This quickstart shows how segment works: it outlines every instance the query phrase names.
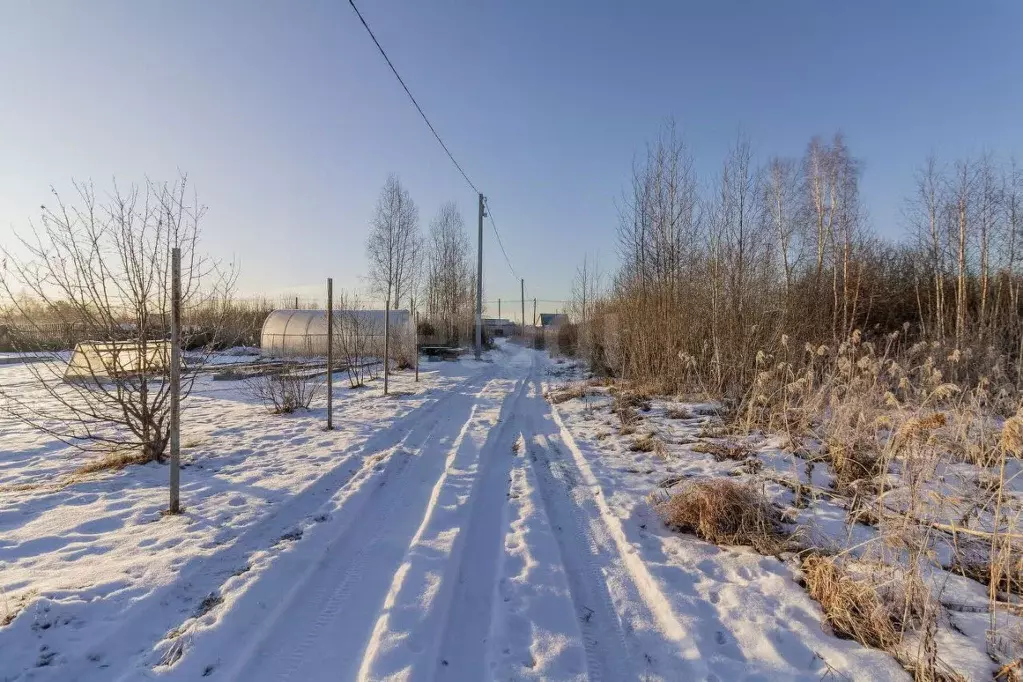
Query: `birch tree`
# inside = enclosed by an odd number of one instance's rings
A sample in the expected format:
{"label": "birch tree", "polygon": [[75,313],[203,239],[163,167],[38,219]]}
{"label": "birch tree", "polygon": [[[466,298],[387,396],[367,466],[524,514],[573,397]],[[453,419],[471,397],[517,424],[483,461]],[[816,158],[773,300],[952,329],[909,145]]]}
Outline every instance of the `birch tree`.
{"label": "birch tree", "polygon": [[[418,221],[418,209],[408,193],[395,175],[390,175],[381,191],[367,244],[367,255],[370,267],[370,283],[373,290],[384,297],[387,310],[400,307],[400,301],[409,299],[414,290],[418,276],[419,260],[422,249]],[[390,346],[390,315],[385,313],[384,330],[384,393],[388,392]]]}
{"label": "birch tree", "polygon": [[418,208],[395,175],[390,175],[382,188],[376,207],[367,244],[367,255],[370,267],[369,278],[372,290],[389,302],[391,307],[396,309],[413,294],[420,264],[422,241],[420,233]]}
{"label": "birch tree", "polygon": [[469,241],[464,228],[464,221],[453,201],[443,204],[430,226],[427,273],[427,301],[431,316],[442,328],[447,343],[458,343],[463,332],[468,329],[473,317],[473,307],[474,269],[471,262]]}

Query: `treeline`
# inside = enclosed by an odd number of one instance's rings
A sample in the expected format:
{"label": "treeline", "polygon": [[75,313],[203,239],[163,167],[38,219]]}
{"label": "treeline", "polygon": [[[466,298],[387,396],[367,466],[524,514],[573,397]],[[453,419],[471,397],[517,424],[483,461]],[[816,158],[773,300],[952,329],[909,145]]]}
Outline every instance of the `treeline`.
{"label": "treeline", "polygon": [[998,358],[1017,383],[1021,373],[1021,248],[1023,173],[1012,161],[1001,162],[989,155],[946,163],[928,159],[917,174],[914,195],[906,199],[901,239],[883,239],[872,230],[859,191],[862,167],[841,135],[811,139],[801,158],[772,158],[757,166],[748,140],[739,138],[711,184],[700,183],[689,148],[673,125],[667,125],[633,169],[632,180],[620,203],[619,268],[603,296],[589,264],[579,268],[574,288],[576,320],[582,323],[579,348],[599,368],[622,377],[661,384],[665,390],[701,389],[719,395],[743,395],[766,358],[786,344],[837,345],[858,330],[868,338],[897,331],[902,339],[948,341],[967,358]]}

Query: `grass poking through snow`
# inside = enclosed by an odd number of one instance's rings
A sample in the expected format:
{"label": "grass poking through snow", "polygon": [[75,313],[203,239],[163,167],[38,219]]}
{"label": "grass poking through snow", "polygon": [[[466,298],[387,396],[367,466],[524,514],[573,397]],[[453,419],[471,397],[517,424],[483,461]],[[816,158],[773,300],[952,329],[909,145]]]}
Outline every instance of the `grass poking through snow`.
{"label": "grass poking through snow", "polygon": [[727,479],[713,479],[687,483],[675,494],[656,505],[657,512],[668,527],[678,531],[692,533],[705,540],[720,545],[747,545],[764,554],[775,554],[789,547],[789,537],[785,531],[781,514],[754,485]]}

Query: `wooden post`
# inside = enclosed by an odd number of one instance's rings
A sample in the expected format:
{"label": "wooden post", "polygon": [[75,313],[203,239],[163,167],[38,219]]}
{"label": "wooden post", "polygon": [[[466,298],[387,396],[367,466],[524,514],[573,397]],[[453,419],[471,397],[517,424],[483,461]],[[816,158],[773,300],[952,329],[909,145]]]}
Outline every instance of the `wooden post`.
{"label": "wooden post", "polygon": [[174,514],[180,513],[180,387],[181,342],[180,335],[181,311],[181,249],[175,246],[172,250],[171,279],[171,326],[170,377],[170,486],[169,513]]}
{"label": "wooden post", "polygon": [[537,305],[537,300],[535,297],[533,300],[533,320],[531,332],[531,338],[535,346],[537,315],[536,311]]}
{"label": "wooden post", "polygon": [[299,307],[299,298],[297,295],[295,298],[295,309],[298,309]]}
{"label": "wooden post", "polygon": [[327,405],[326,430],[333,430],[333,404],[333,375],[332,371],[333,365],[333,338],[334,334],[333,325],[333,309],[332,278],[327,278],[327,337]]}
{"label": "wooden post", "polygon": [[521,315],[520,322],[521,320],[520,331],[521,337],[524,338],[525,336],[524,311],[525,307],[524,288],[524,279],[520,279],[520,283],[521,289],[520,288],[521,302]]}
{"label": "wooden post", "polygon": [[418,311],[415,311],[414,316],[414,326],[415,328],[414,332],[415,346],[415,382],[419,382],[419,343],[418,334],[419,318]]}
{"label": "wooden post", "polygon": [[484,196],[480,192],[478,195],[478,252],[476,278],[476,300],[475,323],[475,359],[480,361],[482,349],[482,275],[483,249],[482,245],[483,231],[483,219],[485,215]]}

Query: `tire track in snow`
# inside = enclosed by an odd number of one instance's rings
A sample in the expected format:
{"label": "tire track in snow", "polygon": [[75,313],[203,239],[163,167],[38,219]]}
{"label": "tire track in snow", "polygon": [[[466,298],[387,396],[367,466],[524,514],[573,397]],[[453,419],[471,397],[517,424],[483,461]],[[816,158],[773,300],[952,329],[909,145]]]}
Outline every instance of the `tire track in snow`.
{"label": "tire track in snow", "polygon": [[534,430],[532,436],[527,439],[527,455],[531,462],[547,515],[555,533],[582,636],[589,680],[596,682],[604,679],[614,682],[638,678],[630,669],[629,660],[631,656],[619,619],[606,585],[605,577],[593,559],[600,551],[572,497],[573,479],[568,475],[548,441]]}
{"label": "tire track in snow", "polygon": [[[205,596],[216,591],[240,567],[246,565],[253,554],[273,546],[278,539],[318,513],[320,509],[348,486],[359,481],[371,454],[397,450],[406,439],[408,431],[429,423],[448,396],[487,377],[491,370],[486,368],[442,390],[427,403],[417,408],[396,423],[356,444],[338,463],[277,509],[272,510],[239,535],[229,546],[209,556],[200,556],[189,561],[172,582],[139,599],[118,615],[116,623],[83,640],[72,649],[64,651],[54,664],[38,672],[39,680],[111,680],[119,675],[107,666],[113,660],[128,678],[151,665],[152,646],[163,640],[167,632],[193,613],[195,605]],[[167,609],[168,603],[182,604],[179,610]],[[140,649],[140,642],[149,642]]]}
{"label": "tire track in snow", "polygon": [[587,665],[582,636],[555,533],[544,507],[531,460],[525,444],[526,433],[522,433],[522,440],[510,476],[509,500],[505,507],[503,548],[498,569],[498,580],[493,597],[493,614],[487,644],[487,677],[494,680],[540,681],[549,679],[570,682],[584,682],[587,674]]}
{"label": "tire track in snow", "polygon": [[553,409],[541,396],[531,405],[532,435],[527,441],[529,455],[548,517],[554,528],[582,634],[590,680],[704,679],[707,669],[684,629],[664,604],[651,604],[651,583],[635,575],[631,564],[640,560],[633,548],[623,546],[615,536],[612,519],[589,472],[572,455],[570,438]]}
{"label": "tire track in snow", "polygon": [[478,454],[478,469],[470,497],[460,517],[452,520],[460,526],[443,579],[442,588],[447,593],[437,599],[434,613],[423,622],[424,629],[437,625],[431,649],[419,657],[420,665],[411,671],[412,680],[469,680],[484,679],[484,663],[503,540],[502,528],[507,500],[510,472],[515,454],[513,447],[519,435],[517,418],[524,393],[535,366],[535,356],[529,355],[530,363],[526,373],[518,378],[516,389],[502,406],[498,425],[488,436]]}
{"label": "tire track in snow", "polygon": [[261,680],[276,679],[351,679],[393,579],[428,504],[429,493],[440,474],[449,450],[456,445],[471,421],[480,399],[492,382],[490,378],[479,391],[448,396],[445,409],[434,422],[417,424],[405,440],[411,454],[399,475],[381,485],[352,524],[350,531],[335,539],[326,550],[322,558],[292,590],[294,596],[259,631],[248,648],[226,673],[229,679]]}

